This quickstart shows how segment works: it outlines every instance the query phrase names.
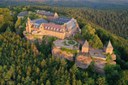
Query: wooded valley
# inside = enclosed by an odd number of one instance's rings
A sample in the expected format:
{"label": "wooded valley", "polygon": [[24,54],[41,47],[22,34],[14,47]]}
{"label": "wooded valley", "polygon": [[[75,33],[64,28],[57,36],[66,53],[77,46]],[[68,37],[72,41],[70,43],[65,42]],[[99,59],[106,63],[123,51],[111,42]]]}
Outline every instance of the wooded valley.
{"label": "wooded valley", "polygon": [[[127,85],[128,83],[128,39],[127,41],[128,35],[128,11],[126,10],[96,10],[88,8],[71,8],[59,7],[39,6],[16,6],[12,7],[6,8],[1,8],[0,11],[0,84],[3,85]],[[25,39],[23,35],[23,30],[25,30],[25,25],[27,17],[26,16],[23,20],[17,19],[17,14],[22,11],[30,11],[35,12],[35,10],[43,10],[41,9],[46,10],[52,11],[54,12],[58,12],[60,15],[69,17],[73,17],[77,19],[79,24],[82,31],[82,34],[78,34],[73,38],[77,39],[88,40],[91,46],[95,48],[103,48],[103,44],[107,44],[107,41],[111,40],[113,44],[115,54],[117,55],[117,59],[116,61],[117,65],[106,65],[105,70],[105,75],[100,74],[96,73],[93,67],[94,64],[92,63],[87,70],[83,70],[77,67],[74,63],[75,62],[70,62],[65,60],[55,59],[51,54],[52,42],[56,39],[52,37],[47,37],[47,36],[42,39],[41,44],[37,43],[39,42],[32,43]],[[32,15],[28,17],[37,18],[38,18],[38,16]],[[22,25],[22,27],[19,26]]]}

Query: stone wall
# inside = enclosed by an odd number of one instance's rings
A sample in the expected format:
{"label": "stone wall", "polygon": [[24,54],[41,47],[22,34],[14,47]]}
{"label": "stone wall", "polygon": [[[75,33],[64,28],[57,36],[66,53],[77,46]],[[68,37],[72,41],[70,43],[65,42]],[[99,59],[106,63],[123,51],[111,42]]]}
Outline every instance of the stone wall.
{"label": "stone wall", "polygon": [[52,55],[57,58],[61,58],[66,59],[72,61],[73,61],[74,54],[65,52],[66,51],[62,51],[61,49],[54,47],[53,47],[52,51]]}
{"label": "stone wall", "polygon": [[112,54],[113,53],[113,49],[111,48],[106,48],[106,53]]}
{"label": "stone wall", "polygon": [[112,60],[116,60],[116,55],[114,54],[111,55],[112,59]]}
{"label": "stone wall", "polygon": [[79,31],[77,27],[73,29],[72,29],[68,32],[66,32],[66,37],[73,36],[71,35],[77,34],[75,33]]}
{"label": "stone wall", "polygon": [[75,62],[78,68],[79,67],[83,69],[89,68],[88,67],[92,61],[91,57],[88,56],[90,55],[78,55]]}
{"label": "stone wall", "polygon": [[52,36],[62,39],[66,38],[65,37],[65,33],[58,32],[46,30],[42,30],[44,35]]}
{"label": "stone wall", "polygon": [[82,47],[82,53],[88,53],[89,52],[89,48],[85,47]]}

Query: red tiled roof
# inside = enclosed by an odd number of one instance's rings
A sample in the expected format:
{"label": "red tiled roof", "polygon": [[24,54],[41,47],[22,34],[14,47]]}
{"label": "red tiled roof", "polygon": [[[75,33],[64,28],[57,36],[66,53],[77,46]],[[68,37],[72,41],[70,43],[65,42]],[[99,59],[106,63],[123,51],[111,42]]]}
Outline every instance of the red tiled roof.
{"label": "red tiled roof", "polygon": [[52,23],[46,23],[45,22],[44,27],[51,27],[55,28],[62,29],[62,27],[63,26]]}
{"label": "red tiled roof", "polygon": [[59,25],[52,23],[45,23],[43,24],[44,26],[45,31],[46,30],[50,30],[59,32],[63,32],[63,28],[64,29],[66,28],[61,25]]}

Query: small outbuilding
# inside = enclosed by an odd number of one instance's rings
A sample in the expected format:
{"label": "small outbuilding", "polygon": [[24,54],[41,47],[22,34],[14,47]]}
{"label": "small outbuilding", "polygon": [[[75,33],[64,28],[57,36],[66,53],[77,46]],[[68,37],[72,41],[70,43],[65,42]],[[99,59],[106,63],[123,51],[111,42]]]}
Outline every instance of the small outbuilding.
{"label": "small outbuilding", "polygon": [[86,40],[82,47],[82,53],[88,53],[89,51],[89,44],[87,40]]}
{"label": "small outbuilding", "polygon": [[112,54],[113,52],[113,47],[111,43],[111,42],[110,40],[105,50],[105,53],[108,54]]}

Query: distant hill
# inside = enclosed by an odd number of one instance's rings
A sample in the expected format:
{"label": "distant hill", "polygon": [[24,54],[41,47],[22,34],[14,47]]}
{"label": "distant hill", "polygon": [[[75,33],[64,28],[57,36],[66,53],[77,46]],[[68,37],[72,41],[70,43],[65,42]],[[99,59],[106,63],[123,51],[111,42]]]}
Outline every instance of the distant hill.
{"label": "distant hill", "polygon": [[39,4],[37,5],[41,4],[45,4],[53,6],[57,6],[70,7],[87,7],[104,9],[105,7],[105,9],[108,8],[119,8],[117,9],[122,8],[120,9],[124,8],[127,9],[128,8],[127,3],[128,5],[128,1],[126,0],[2,0],[3,2],[7,2],[5,4],[9,3],[14,4],[15,2],[16,5],[27,4],[35,4],[33,5]]}
{"label": "distant hill", "polygon": [[58,2],[62,1],[63,2],[65,1],[68,2],[66,1],[71,2],[69,1],[75,2],[73,1],[77,2],[75,1],[82,2],[86,2],[84,1],[96,3],[101,3],[114,4],[123,4],[128,3],[128,0],[11,0],[14,1],[34,1],[38,2],[36,1],[43,2],[48,2],[46,1],[54,2]]}

